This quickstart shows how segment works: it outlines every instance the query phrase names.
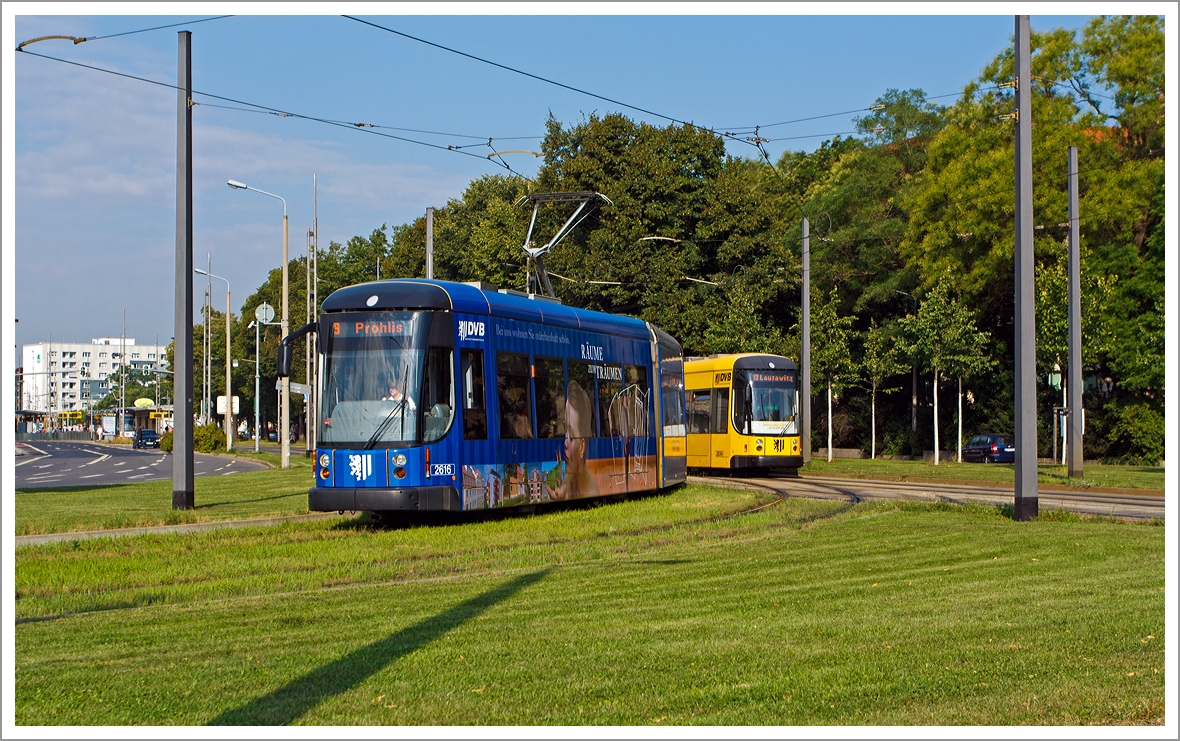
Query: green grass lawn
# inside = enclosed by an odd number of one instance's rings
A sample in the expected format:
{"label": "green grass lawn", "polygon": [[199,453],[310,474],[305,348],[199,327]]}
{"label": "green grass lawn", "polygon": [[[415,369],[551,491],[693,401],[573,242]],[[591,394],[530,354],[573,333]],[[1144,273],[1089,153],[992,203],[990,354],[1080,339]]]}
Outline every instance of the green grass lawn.
{"label": "green grass lawn", "polygon": [[312,461],[301,456],[292,456],[289,470],[279,468],[280,456],[263,453],[251,453],[238,453],[238,457],[261,460],[275,465],[273,469],[222,476],[198,477],[194,479],[195,509],[187,511],[172,511],[172,484],[171,480],[103,486],[43,488],[16,490],[16,535],[22,535],[158,525],[307,513],[307,490],[313,485]]}
{"label": "green grass lawn", "polygon": [[771,500],[764,494],[691,486],[663,495],[611,505],[469,524],[378,530],[362,521],[289,524],[271,528],[60,543],[20,549],[16,556],[16,723],[21,724],[751,724],[1159,724],[1164,719],[1164,528],[1047,513],[1037,522],[1013,523],[993,508],[898,502],[859,504],[792,499],[748,515],[724,517]]}
{"label": "green grass lawn", "polygon": [[[953,460],[943,460],[937,467],[931,462],[882,459],[834,459],[830,464],[825,458],[813,456],[812,460],[799,470],[805,474],[866,478],[899,477],[903,479],[938,479],[1014,483],[1014,466],[1009,464],[958,463]],[[1082,479],[1070,479],[1066,466],[1038,465],[1038,479],[1039,483],[1084,486],[1139,488],[1164,490],[1164,467],[1095,464],[1088,463],[1084,466]]]}

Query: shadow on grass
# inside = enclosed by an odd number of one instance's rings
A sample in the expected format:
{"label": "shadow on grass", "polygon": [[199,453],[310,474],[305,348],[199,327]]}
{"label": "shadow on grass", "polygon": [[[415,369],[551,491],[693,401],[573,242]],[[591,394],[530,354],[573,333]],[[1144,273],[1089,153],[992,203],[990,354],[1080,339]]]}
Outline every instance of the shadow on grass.
{"label": "shadow on grass", "polygon": [[403,656],[410,654],[543,578],[548,573],[547,569],[524,575],[465,601],[445,611],[354,651],[242,706],[226,711],[209,721],[208,725],[281,725],[290,724],[324,701],[348,691]]}
{"label": "shadow on grass", "polygon": [[193,508],[197,510],[220,506],[241,504],[262,502],[295,497],[306,497],[306,492],[301,490],[299,491],[252,499],[234,500],[229,500],[216,502],[212,502],[205,504],[196,504]]}
{"label": "shadow on grass", "polygon": [[98,489],[111,489],[126,488],[137,484],[150,483],[155,482],[137,482],[133,483],[118,483],[83,485],[33,487],[26,486],[15,489],[15,493],[29,493],[36,492],[41,494],[51,493],[89,492]]}

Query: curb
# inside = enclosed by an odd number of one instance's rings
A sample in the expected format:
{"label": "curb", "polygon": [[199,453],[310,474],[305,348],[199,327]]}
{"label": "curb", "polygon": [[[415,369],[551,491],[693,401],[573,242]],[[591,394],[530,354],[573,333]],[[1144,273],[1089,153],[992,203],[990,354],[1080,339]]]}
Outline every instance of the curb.
{"label": "curb", "polygon": [[331,512],[242,520],[229,520],[171,525],[41,534],[35,535],[15,536],[15,548],[59,542],[89,540],[103,538],[112,538],[154,534],[191,533],[225,529],[234,529],[269,526],[291,522],[315,521],[333,518],[345,519],[337,513]]}

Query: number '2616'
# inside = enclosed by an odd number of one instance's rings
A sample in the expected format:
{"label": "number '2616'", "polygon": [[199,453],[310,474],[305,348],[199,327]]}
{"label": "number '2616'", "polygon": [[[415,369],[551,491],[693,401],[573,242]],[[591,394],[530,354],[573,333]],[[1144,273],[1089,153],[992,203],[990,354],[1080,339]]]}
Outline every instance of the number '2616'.
{"label": "number '2616'", "polygon": [[433,476],[450,476],[454,475],[454,463],[447,463],[445,464],[432,464],[430,475]]}

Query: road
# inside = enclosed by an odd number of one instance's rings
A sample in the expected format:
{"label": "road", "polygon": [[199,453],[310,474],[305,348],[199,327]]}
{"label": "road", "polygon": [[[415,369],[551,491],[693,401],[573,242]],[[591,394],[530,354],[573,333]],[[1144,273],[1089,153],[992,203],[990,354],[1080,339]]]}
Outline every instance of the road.
{"label": "road", "polygon": [[[72,442],[23,443],[25,455],[17,459],[15,471],[17,489],[45,487],[88,486],[161,480],[171,480],[172,474],[171,456],[156,450],[135,450],[127,446]],[[194,454],[195,477],[225,475],[266,469],[264,464],[243,459],[202,454]]]}
{"label": "road", "polygon": [[[1014,491],[1010,489],[952,484],[893,482],[803,475],[797,478],[781,477],[743,479],[692,477],[696,480],[720,486],[743,482],[749,485],[801,497],[835,499],[852,502],[876,499],[909,499],[935,501],[969,502],[999,505],[1013,503]],[[1064,509],[1081,513],[1134,519],[1165,518],[1165,499],[1161,492],[1125,490],[1114,492],[1073,491],[1042,485],[1038,493],[1040,509]]]}

